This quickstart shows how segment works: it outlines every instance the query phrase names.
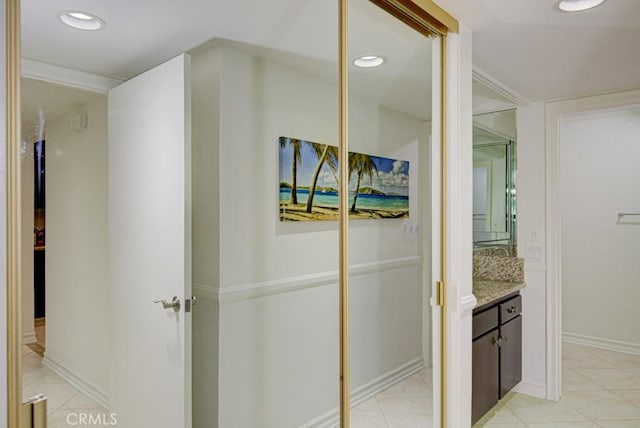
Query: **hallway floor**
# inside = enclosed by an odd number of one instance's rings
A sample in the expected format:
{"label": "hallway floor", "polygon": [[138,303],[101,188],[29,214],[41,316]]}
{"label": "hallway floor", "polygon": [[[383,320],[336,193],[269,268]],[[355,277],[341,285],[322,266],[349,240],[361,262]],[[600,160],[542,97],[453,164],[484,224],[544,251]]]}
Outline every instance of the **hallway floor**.
{"label": "hallway floor", "polygon": [[[640,356],[625,354],[564,343],[563,360],[563,398],[556,403],[512,392],[473,427],[527,428],[640,428]],[[425,369],[411,376],[352,409],[351,414],[351,428],[432,428],[432,402],[431,369]],[[48,398],[49,428],[60,428],[72,426],[67,420],[67,416],[81,413],[102,414],[107,411],[42,364],[42,358],[27,347],[23,345],[23,395],[24,399],[43,392]]]}
{"label": "hallway floor", "polygon": [[85,414],[100,415],[106,413],[106,410],[42,364],[42,357],[26,346],[22,346],[23,370],[23,401],[35,395],[42,393],[47,397],[48,423],[48,428],[65,428],[77,425],[79,414]]}
{"label": "hallway floor", "polygon": [[[563,357],[563,398],[557,403],[512,392],[473,427],[525,428],[640,428],[640,356],[608,351],[582,346],[564,344]],[[351,427],[356,428],[420,428],[432,426],[432,403],[431,370],[425,370],[404,380],[354,408],[351,413]]]}

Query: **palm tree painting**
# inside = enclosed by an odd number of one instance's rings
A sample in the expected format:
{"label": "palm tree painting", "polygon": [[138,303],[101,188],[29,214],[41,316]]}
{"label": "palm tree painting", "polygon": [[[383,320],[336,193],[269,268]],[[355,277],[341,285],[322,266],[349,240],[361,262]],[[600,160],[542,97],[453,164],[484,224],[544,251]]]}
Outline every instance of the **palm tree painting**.
{"label": "palm tree painting", "polygon": [[281,151],[286,145],[290,145],[292,149],[291,176],[291,187],[290,200],[291,204],[296,205],[297,203],[297,167],[301,162],[301,155],[300,148],[303,141],[298,139],[283,137],[279,138]]}
{"label": "palm tree painting", "polygon": [[[281,221],[316,221],[337,220],[338,212],[338,148],[333,145],[295,138],[279,137],[279,200]],[[409,216],[409,174],[410,170],[408,161],[357,153],[349,153],[349,167],[350,219],[372,219],[401,218]]]}
{"label": "palm tree painting", "polygon": [[351,213],[355,213],[357,200],[363,175],[367,175],[369,177],[372,187],[373,185],[373,176],[379,172],[373,156],[357,153],[349,153],[349,179],[355,173],[357,180],[353,201],[350,211]]}

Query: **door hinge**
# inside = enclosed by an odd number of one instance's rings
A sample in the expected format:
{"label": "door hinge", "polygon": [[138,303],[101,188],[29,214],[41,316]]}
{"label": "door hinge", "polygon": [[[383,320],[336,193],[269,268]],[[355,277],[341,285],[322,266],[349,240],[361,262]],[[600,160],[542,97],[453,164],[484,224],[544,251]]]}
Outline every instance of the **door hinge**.
{"label": "door hinge", "polygon": [[442,281],[437,281],[436,283],[435,298],[435,305],[438,306],[444,306],[444,282]]}

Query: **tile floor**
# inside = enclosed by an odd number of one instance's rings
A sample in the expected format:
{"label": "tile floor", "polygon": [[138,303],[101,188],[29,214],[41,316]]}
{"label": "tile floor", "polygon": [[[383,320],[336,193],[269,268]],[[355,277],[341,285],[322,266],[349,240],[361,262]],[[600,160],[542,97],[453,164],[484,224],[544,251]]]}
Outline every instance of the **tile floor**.
{"label": "tile floor", "polygon": [[477,423],[474,427],[524,428],[590,428],[640,428],[640,356],[602,350],[578,345],[563,344],[563,398],[558,402],[551,402],[511,392],[504,400]]}
{"label": "tile floor", "polygon": [[[640,356],[625,354],[569,344],[565,344],[563,352],[563,398],[557,403],[512,392],[473,427],[522,428],[640,428]],[[430,370],[423,370],[384,391],[353,409],[351,413],[351,427],[356,428],[420,428],[432,426],[432,394]]]}
{"label": "tile floor", "polygon": [[47,396],[48,428],[65,428],[77,425],[79,414],[91,414],[97,417],[108,412],[48,368],[42,365],[42,357],[24,345],[22,349],[23,365],[23,400],[38,394],[43,393]]}
{"label": "tile floor", "polygon": [[[473,427],[524,428],[640,428],[640,356],[631,355],[575,345],[565,344],[563,354],[563,398],[556,403],[512,392]],[[354,408],[351,413],[351,428],[419,428],[432,427],[432,375],[430,369],[425,369],[380,393]],[[23,350],[23,395],[25,399],[38,393],[45,393],[48,398],[49,428],[59,428],[73,426],[66,421],[69,414],[78,413],[105,414],[105,410],[43,365],[41,357],[25,346]]]}

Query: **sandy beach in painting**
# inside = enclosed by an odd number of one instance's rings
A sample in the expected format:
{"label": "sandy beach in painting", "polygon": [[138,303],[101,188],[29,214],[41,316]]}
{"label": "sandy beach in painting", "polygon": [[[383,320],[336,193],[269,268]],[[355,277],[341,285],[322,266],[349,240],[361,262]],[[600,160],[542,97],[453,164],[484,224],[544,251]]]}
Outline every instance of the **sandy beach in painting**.
{"label": "sandy beach in painting", "polygon": [[[338,208],[333,207],[313,206],[313,213],[307,213],[305,204],[301,204],[293,205],[289,203],[280,202],[280,220],[287,221],[329,221],[338,219]],[[358,209],[356,213],[350,212],[350,219],[381,219],[404,218],[408,218],[409,214],[408,210],[376,209]]]}

